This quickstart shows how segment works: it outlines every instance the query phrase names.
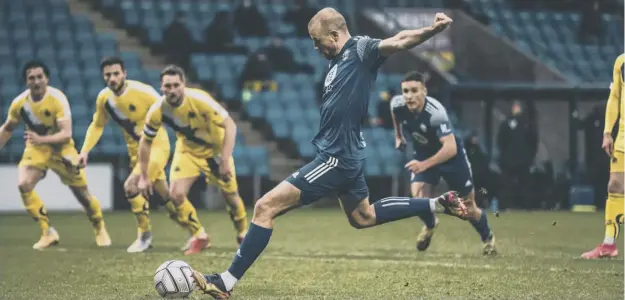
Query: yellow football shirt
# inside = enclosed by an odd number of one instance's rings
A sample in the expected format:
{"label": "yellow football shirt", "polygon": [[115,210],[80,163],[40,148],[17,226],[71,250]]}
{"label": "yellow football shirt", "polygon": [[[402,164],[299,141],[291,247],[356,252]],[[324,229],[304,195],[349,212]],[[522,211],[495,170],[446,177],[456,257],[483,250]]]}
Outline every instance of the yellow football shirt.
{"label": "yellow football shirt", "polygon": [[188,153],[201,158],[209,158],[219,155],[222,148],[225,132],[223,123],[229,116],[228,112],[207,93],[201,90],[192,88],[185,88],[184,98],[180,106],[174,107],[168,104],[164,97],[158,102],[151,107],[146,118],[144,133],[147,138],[154,138],[164,122],[176,132],[177,139],[176,146],[176,152]]}
{"label": "yellow football shirt", "polygon": [[620,54],[615,61],[613,69],[613,77],[610,89],[610,93],[606,109],[605,124],[604,133],[611,133],[614,127],[616,120],[619,119],[618,132],[614,146],[616,151],[625,152],[625,147],[623,138],[625,133],[625,123],[623,119],[623,113],[625,113],[624,95],[625,91],[624,84],[624,68],[625,54]]}
{"label": "yellow football shirt", "polygon": [[[8,113],[8,119],[17,122],[24,121],[27,129],[41,135],[53,135],[61,130],[56,122],[69,119],[71,122],[71,112],[69,103],[64,93],[58,89],[51,86],[47,86],[45,94],[41,100],[37,101],[33,101],[30,94],[30,90],[26,90],[14,99],[11,104]],[[69,141],[63,144],[51,145],[52,144],[33,145],[27,144],[27,147],[34,147],[43,150],[59,150],[68,147],[74,147],[74,142],[71,137]]]}
{"label": "yellow football shirt", "polygon": [[[110,117],[121,128],[125,140],[130,158],[134,161],[137,156],[138,144],[147,114],[151,106],[159,101],[160,95],[150,86],[140,82],[132,80],[126,80],[126,87],[123,93],[119,96],[115,95],[111,89],[107,87],[102,90],[97,97],[95,110],[90,130],[95,126],[100,129],[104,127]],[[158,131],[155,141],[155,147],[161,147],[170,148],[167,132],[163,129]],[[94,135],[88,132],[81,152],[90,151],[98,141],[94,140]]]}

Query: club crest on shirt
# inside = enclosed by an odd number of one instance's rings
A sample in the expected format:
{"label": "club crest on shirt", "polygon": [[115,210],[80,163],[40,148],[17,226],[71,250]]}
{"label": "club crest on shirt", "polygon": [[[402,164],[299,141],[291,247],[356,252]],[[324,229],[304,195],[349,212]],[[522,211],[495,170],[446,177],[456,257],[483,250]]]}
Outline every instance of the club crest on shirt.
{"label": "club crest on shirt", "polygon": [[326,87],[330,85],[336,77],[338,66],[335,64],[330,70],[327,74],[324,82],[324,86]]}
{"label": "club crest on shirt", "polygon": [[423,145],[429,144],[428,143],[428,139],[419,133],[415,132],[413,132],[412,135],[413,139],[419,143]]}

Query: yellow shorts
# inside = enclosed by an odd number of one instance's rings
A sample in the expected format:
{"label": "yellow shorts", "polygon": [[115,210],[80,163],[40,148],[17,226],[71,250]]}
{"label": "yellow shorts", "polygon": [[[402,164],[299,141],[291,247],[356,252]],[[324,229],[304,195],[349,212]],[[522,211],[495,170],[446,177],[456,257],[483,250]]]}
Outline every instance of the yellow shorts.
{"label": "yellow shorts", "polygon": [[49,169],[53,170],[60,178],[63,184],[74,187],[82,187],[87,185],[87,182],[84,170],[76,167],[78,160],[78,151],[72,146],[67,146],[58,152],[54,151],[49,148],[43,148],[27,145],[25,149],[21,160],[18,166],[27,166],[39,169],[45,172]]}
{"label": "yellow shorts", "polygon": [[[166,149],[153,147],[150,156],[148,167],[148,175],[149,179],[153,182],[159,180],[166,180],[166,174],[164,170],[169,160],[169,148]],[[139,164],[137,162],[137,155],[130,155],[130,166],[132,169],[132,175],[139,175],[141,172]]]}
{"label": "yellow shorts", "polygon": [[610,173],[623,173],[625,170],[625,157],[624,152],[618,151],[614,151],[611,158],[610,169]]}
{"label": "yellow shorts", "polygon": [[232,176],[228,181],[224,181],[219,175],[219,161],[214,158],[200,158],[187,153],[175,151],[170,171],[170,181],[173,181],[177,179],[196,177],[203,173],[206,177],[207,183],[218,186],[224,193],[234,193],[238,192],[238,186],[236,178],[234,159],[232,157],[229,162],[232,170]]}

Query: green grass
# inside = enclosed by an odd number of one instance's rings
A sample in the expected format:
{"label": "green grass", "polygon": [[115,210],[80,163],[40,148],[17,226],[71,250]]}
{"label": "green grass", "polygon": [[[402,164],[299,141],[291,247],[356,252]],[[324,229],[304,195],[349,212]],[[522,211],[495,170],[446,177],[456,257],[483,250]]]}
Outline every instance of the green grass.
{"label": "green grass", "polygon": [[[339,209],[295,211],[280,218],[269,247],[236,288],[233,299],[623,299],[623,260],[584,261],[578,258],[580,254],[596,245],[602,238],[603,214],[539,213],[518,212],[503,214],[498,219],[490,214],[490,222],[496,234],[500,253],[497,257],[483,257],[478,236],[469,224],[445,216],[430,248],[426,253],[417,253],[415,249],[416,232],[421,226],[418,220],[408,220],[360,231],[351,228]],[[88,222],[82,214],[51,214],[53,224],[61,236],[61,244],[44,252],[30,249],[38,237],[38,226],[25,215],[0,215],[0,299],[158,299],[153,284],[153,272],[165,260],[182,259],[203,272],[220,272],[227,268],[236,249],[234,230],[225,212],[201,212],[200,216],[213,238],[213,248],[197,256],[184,257],[178,249],[186,239],[186,234],[159,212],[153,212],[154,249],[147,253],[130,255],[124,250],[136,237],[134,218],[128,211],[104,214],[114,245],[107,249],[96,249]],[[193,293],[193,299],[207,299],[198,293]]]}

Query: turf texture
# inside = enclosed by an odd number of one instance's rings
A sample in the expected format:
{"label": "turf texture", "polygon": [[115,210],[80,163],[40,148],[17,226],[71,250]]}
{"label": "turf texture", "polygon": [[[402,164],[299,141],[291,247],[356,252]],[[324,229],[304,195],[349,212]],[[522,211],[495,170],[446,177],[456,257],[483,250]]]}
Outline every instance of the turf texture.
{"label": "turf texture", "polygon": [[[524,212],[502,213],[498,218],[489,213],[489,220],[496,236],[499,253],[496,257],[482,257],[479,237],[469,224],[444,215],[431,245],[427,252],[417,252],[415,248],[416,235],[421,226],[419,219],[410,219],[369,229],[359,230],[351,228],[340,209],[303,209],[279,218],[268,248],[235,289],[232,299],[623,299],[623,264],[622,253],[616,260],[586,261],[579,258],[581,253],[592,248],[601,241],[603,234],[603,217],[602,213]],[[129,254],[124,250],[136,238],[136,226],[131,212],[105,213],[105,220],[114,244],[110,248],[96,248],[89,222],[83,214],[50,213],[52,223],[61,235],[60,244],[44,251],[31,250],[32,245],[38,238],[39,228],[26,214],[0,215],[0,299],[159,299],[152,285],[154,271],[164,260],[177,259],[186,261],[196,269],[205,272],[220,272],[227,268],[237,247],[233,227],[226,213],[201,211],[200,218],[213,240],[213,248],[195,256],[185,257],[178,249],[187,239],[186,233],[167,218],[164,212],[154,211],[153,216],[154,248],[142,254]],[[211,299],[194,291],[191,299]],[[623,250],[621,237],[619,250]]]}

